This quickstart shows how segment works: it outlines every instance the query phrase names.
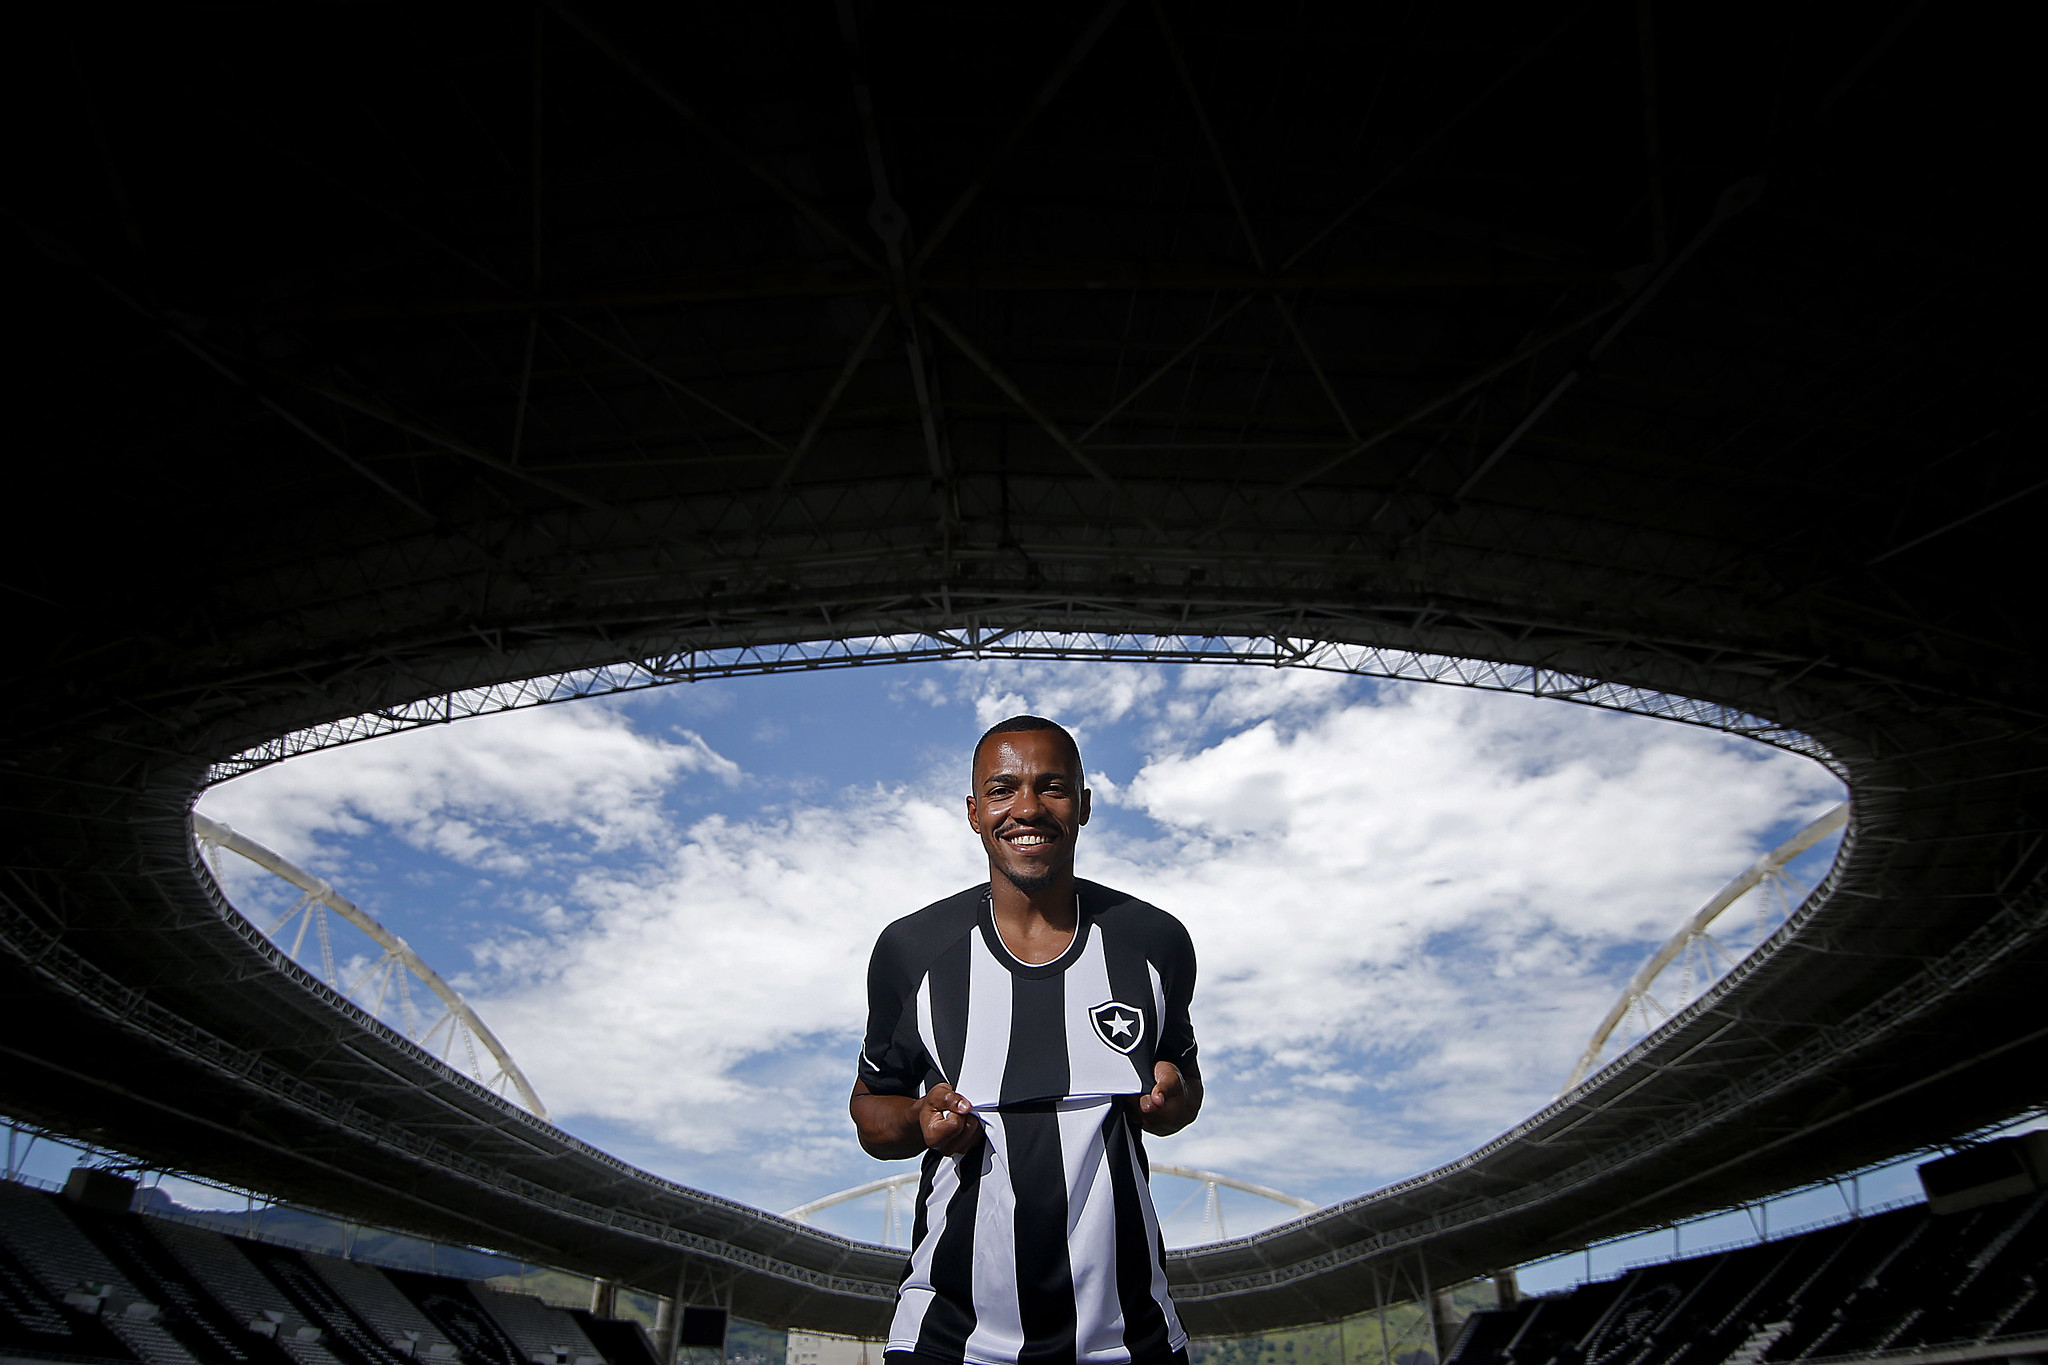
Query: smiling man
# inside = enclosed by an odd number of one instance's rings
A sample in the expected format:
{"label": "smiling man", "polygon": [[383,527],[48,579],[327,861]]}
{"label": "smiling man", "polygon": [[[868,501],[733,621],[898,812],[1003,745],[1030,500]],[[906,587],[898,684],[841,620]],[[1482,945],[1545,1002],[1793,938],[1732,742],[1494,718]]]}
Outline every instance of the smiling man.
{"label": "smiling man", "polygon": [[1185,1335],[1168,1296],[1141,1132],[1170,1135],[1194,1120],[1203,1098],[1189,1013],[1195,977],[1194,949],[1182,924],[1156,907],[1073,875],[1076,842],[1091,805],[1075,740],[1053,721],[1021,715],[991,727],[975,748],[966,817],[987,851],[990,879],[891,924],[880,936],[869,967],[869,1017],[850,1110],[864,1148],[879,1159],[924,1157],[912,1249],[887,1346],[887,1365],[1068,1365],[1072,1362],[1185,1362]]}

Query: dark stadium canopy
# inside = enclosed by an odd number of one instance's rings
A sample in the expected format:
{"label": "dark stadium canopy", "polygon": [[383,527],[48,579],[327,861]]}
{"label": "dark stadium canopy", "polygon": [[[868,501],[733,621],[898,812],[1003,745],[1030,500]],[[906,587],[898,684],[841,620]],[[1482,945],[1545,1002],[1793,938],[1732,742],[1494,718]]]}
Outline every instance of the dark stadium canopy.
{"label": "dark stadium canopy", "polygon": [[428,698],[641,659],[641,681],[802,663],[784,647],[838,641],[877,659],[1045,650],[1095,658],[1166,637],[1300,661],[1321,644],[1471,660],[1492,683],[1718,722],[1825,754],[1852,786],[1855,816],[1834,873],[1772,946],[1654,1038],[1527,1123],[1452,1166],[1171,1264],[1190,1326],[1211,1332],[1312,1320],[1941,1142],[2048,1099],[2041,572],[2041,280],[2026,47],[1991,14],[1926,6],[927,4],[211,5],[16,14],[6,212],[13,484],[6,499],[5,874],[0,879],[0,1109],[158,1161],[359,1217],[697,1297],[767,1322],[872,1331],[895,1279],[896,1257],[645,1175],[501,1103],[337,1000],[223,908],[184,822],[210,771],[307,728],[381,711],[349,734],[433,718]]}

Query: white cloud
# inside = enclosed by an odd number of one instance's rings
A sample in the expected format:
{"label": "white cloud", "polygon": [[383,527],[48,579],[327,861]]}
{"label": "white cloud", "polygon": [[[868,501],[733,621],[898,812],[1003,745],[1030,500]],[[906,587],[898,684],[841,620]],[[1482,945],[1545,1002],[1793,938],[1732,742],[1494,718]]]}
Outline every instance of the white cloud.
{"label": "white cloud", "polygon": [[579,703],[503,713],[389,736],[304,756],[249,774],[207,791],[201,809],[299,861],[332,867],[337,841],[360,840],[385,826],[411,845],[472,867],[510,875],[526,872],[532,864],[531,830],[549,826],[579,832],[599,854],[646,842],[666,829],[659,798],[686,773],[738,781],[740,770],[689,730],[670,741],[635,731],[623,710],[602,704]]}
{"label": "white cloud", "polygon": [[[1520,698],[1427,687],[1392,688],[1374,705],[1324,679],[1184,670],[1180,680],[1090,699],[1010,675],[967,679],[982,719],[1026,708],[1161,729],[1271,718],[1147,763],[1119,796],[1158,823],[1152,833],[1093,830],[1084,845],[1082,873],[1151,898],[1188,922],[1204,964],[1196,1015],[1212,1074],[1212,1110],[1193,1131],[1161,1147],[1179,1159],[1335,1198],[1454,1155],[1548,1099],[1640,949],[1614,960],[1614,949],[1661,936],[1752,857],[1769,827],[1837,800],[1833,778],[1803,760],[1699,730]],[[593,870],[573,890],[592,918],[571,935],[501,943],[498,964],[521,982],[489,1001],[490,1014],[560,1107],[626,1122],[702,1155],[742,1150],[789,1176],[841,1162],[851,1147],[843,1113],[867,951],[882,923],[985,875],[952,793],[931,788],[867,788],[773,821],[705,821],[683,833],[654,868],[626,877]]]}
{"label": "white cloud", "polygon": [[951,704],[966,696],[974,710],[977,726],[984,728],[1019,714],[1038,714],[1057,721],[1071,732],[1086,753],[1092,735],[1126,722],[1157,715],[1180,670],[1160,667],[1044,662],[1022,663],[985,662],[955,665],[950,671],[951,690],[928,678],[907,689],[933,705]]}
{"label": "white cloud", "polygon": [[[1550,1098],[1595,1021],[1644,952],[1769,842],[1769,830],[1840,799],[1835,780],[1808,761],[1701,730],[1526,698],[1411,685],[1381,687],[1303,670],[1109,668],[1049,664],[932,670],[900,694],[969,708],[982,724],[1031,709],[1142,756],[1097,789],[1107,810],[1083,842],[1082,874],[1155,900],[1190,925],[1203,966],[1195,1013],[1212,1088],[1204,1119],[1157,1153],[1331,1201],[1455,1156]],[[662,799],[680,780],[739,774],[693,733],[666,740],[633,731],[622,709],[579,706],[522,713],[310,756],[208,793],[207,810],[296,855],[373,849],[378,828],[491,872],[529,903],[522,927],[496,926],[482,946],[473,998],[560,1117],[651,1139],[678,1155],[668,1170],[742,1198],[792,1202],[871,1175],[844,1118],[869,948],[884,923],[986,875],[960,811],[957,769],[881,770],[884,780],[747,819],[715,816],[682,827]],[[559,862],[544,888],[527,873],[550,853],[543,826],[573,832],[592,856]]]}
{"label": "white cloud", "polygon": [[[1167,691],[1172,673],[1162,669],[1063,664],[983,665],[974,704],[979,723],[985,727],[1019,713],[1043,714],[1062,721],[1078,732],[1094,725],[1115,724]],[[1017,687],[1029,688],[1029,700]]]}
{"label": "white cloud", "polygon": [[[1340,701],[1358,682],[1351,677],[1297,668],[1257,668],[1221,665],[1149,666],[1117,664],[1034,662],[963,665],[956,671],[983,727],[1018,713],[1040,714],[1058,721],[1084,740],[1090,731],[1128,723],[1154,753],[1175,753],[1217,729],[1233,729],[1264,719],[1312,714]],[[934,684],[924,683],[919,694],[935,704],[954,699]]]}
{"label": "white cloud", "polygon": [[867,953],[884,924],[985,875],[978,849],[952,801],[879,785],[844,795],[835,806],[803,808],[785,819],[733,823],[715,816],[688,829],[654,865],[627,876],[593,869],[573,889],[590,916],[570,935],[502,940],[490,954],[502,984],[482,1007],[556,1109],[628,1122],[680,1148],[701,1153],[752,1149],[766,1161],[807,1165],[804,1150],[823,1140],[842,1156],[851,1138],[843,1112],[863,1015]]}
{"label": "white cloud", "polygon": [[[1329,1187],[1334,1164],[1390,1179],[1484,1138],[1550,1097],[1617,986],[1611,950],[1663,935],[1753,857],[1765,832],[1791,815],[1813,815],[1840,796],[1834,779],[1807,761],[1706,732],[1512,697],[1421,687],[1390,690],[1382,704],[1333,707],[1291,728],[1266,720],[1205,749],[1151,763],[1123,796],[1174,832],[1149,846],[1112,850],[1097,874],[1170,907],[1188,923],[1205,961],[1200,1014],[1221,1114],[1174,1145],[1183,1160],[1214,1167],[1247,1162],[1273,1180]],[[1274,1112],[1308,1114],[1319,1127],[1334,1095],[1349,1096],[1351,1124],[1339,1159],[1245,1116]]]}

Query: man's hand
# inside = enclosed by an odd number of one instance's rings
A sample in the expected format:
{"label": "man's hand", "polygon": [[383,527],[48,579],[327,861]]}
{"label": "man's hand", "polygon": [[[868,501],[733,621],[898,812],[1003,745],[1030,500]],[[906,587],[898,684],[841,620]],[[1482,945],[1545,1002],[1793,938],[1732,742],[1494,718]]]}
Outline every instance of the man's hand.
{"label": "man's hand", "polygon": [[971,1150],[982,1138],[982,1124],[973,1112],[972,1104],[943,1082],[921,1097],[876,1095],[858,1080],[848,1106],[864,1150],[879,1159],[892,1160],[921,1155],[927,1148],[952,1157]]}
{"label": "man's hand", "polygon": [[946,1156],[959,1155],[973,1148],[982,1136],[982,1124],[974,1115],[972,1104],[943,1081],[916,1102],[916,1116],[925,1146]]}
{"label": "man's hand", "polygon": [[1155,1084],[1152,1090],[1138,1099],[1140,1125],[1144,1131],[1155,1136],[1166,1136],[1176,1132],[1193,1122],[1201,1107],[1203,1089],[1199,1076],[1191,1072],[1185,1075],[1173,1063],[1161,1060],[1154,1063]]}

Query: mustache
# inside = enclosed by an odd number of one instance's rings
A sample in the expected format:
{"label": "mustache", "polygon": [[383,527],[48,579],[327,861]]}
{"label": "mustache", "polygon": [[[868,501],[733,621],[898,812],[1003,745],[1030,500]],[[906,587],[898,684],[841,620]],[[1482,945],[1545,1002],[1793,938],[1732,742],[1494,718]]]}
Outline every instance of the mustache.
{"label": "mustache", "polygon": [[1012,819],[1006,819],[995,827],[993,832],[997,838],[1012,832],[1027,831],[1052,835],[1057,835],[1064,832],[1063,827],[1056,821],[1024,821]]}

